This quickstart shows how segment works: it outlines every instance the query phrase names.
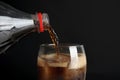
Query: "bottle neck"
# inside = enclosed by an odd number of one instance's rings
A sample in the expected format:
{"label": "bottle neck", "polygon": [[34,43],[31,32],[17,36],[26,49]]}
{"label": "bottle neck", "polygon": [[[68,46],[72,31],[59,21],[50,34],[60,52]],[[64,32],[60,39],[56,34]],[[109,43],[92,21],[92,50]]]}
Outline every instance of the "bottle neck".
{"label": "bottle neck", "polygon": [[44,13],[40,14],[42,13],[37,13],[36,15],[32,15],[32,18],[34,22],[34,24],[37,28],[37,31],[40,32],[44,32],[46,30],[46,26],[50,26],[49,22],[49,18],[47,14],[48,13]]}

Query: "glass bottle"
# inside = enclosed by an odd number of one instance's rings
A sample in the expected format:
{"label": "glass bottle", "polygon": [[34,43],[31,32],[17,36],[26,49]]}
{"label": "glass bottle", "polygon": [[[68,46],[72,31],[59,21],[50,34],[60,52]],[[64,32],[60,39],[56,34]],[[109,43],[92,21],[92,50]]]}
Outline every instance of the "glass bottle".
{"label": "glass bottle", "polygon": [[16,9],[9,5],[3,2],[0,2],[0,54],[5,52],[9,47],[22,38],[32,32],[38,32],[38,33],[43,32],[47,29],[44,28],[47,26],[49,26],[49,19],[47,13],[41,13],[39,12],[35,14],[29,14]]}

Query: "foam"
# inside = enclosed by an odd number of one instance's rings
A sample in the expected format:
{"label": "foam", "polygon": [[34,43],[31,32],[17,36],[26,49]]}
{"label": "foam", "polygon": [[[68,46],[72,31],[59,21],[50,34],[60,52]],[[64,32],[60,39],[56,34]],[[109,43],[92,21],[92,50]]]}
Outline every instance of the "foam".
{"label": "foam", "polygon": [[[86,59],[85,54],[83,54],[79,56],[78,57],[78,61],[76,61],[74,65],[72,63],[72,65],[68,62],[70,62],[70,57],[67,55],[62,55],[61,53],[60,58],[61,59],[56,59],[57,55],[56,57],[56,54],[49,54],[47,55],[41,55],[41,57],[38,57],[38,66],[42,67],[46,66],[53,67],[68,67],[69,69],[82,68],[85,66],[86,66]],[[75,66],[75,67],[74,68],[74,66]]]}

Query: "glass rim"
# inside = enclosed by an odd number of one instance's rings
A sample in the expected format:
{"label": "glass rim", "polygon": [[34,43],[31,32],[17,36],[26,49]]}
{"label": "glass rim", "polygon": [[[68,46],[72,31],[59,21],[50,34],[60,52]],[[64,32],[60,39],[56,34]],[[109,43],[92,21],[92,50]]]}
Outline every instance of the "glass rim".
{"label": "glass rim", "polygon": [[[84,45],[83,44],[71,43],[61,43],[57,46],[62,47],[63,47],[67,46],[65,47],[70,46],[80,46],[84,47]],[[49,43],[44,43],[39,46],[55,46],[55,44]]]}

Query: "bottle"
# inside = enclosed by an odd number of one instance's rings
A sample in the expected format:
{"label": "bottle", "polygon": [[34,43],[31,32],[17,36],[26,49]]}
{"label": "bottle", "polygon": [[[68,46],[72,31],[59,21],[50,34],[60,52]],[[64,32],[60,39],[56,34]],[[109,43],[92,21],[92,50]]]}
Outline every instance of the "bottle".
{"label": "bottle", "polygon": [[43,32],[47,29],[44,28],[49,25],[49,19],[47,13],[42,13],[38,12],[37,14],[29,14],[16,9],[9,5],[3,2],[0,2],[0,54],[3,53],[11,46],[25,36],[32,32],[36,32],[37,31],[38,33]]}

